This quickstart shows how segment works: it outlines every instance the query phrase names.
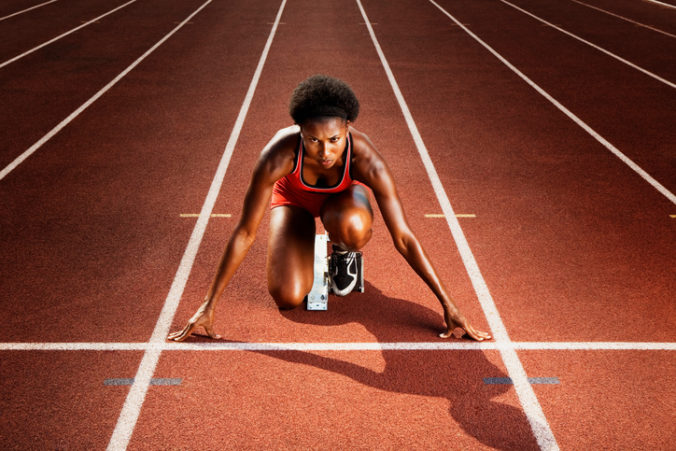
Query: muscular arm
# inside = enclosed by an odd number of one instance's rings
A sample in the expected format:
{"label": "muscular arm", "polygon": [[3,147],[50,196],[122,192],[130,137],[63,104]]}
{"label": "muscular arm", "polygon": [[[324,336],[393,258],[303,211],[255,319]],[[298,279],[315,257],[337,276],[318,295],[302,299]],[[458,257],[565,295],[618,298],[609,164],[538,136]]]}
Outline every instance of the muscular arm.
{"label": "muscular arm", "polygon": [[440,336],[448,338],[456,327],[461,327],[473,338],[480,341],[491,338],[489,334],[474,329],[460,312],[455,303],[448,293],[416,236],[412,231],[407,221],[391,174],[386,163],[364,135],[360,138],[355,138],[355,144],[361,146],[361,156],[356,159],[354,172],[358,179],[369,186],[372,190],[396,249],[433,292],[442,305],[447,326],[447,331]]}
{"label": "muscular arm", "polygon": [[272,189],[276,181],[291,171],[293,166],[293,150],[297,142],[297,135],[292,127],[279,132],[263,150],[255,167],[244,199],[241,216],[227,244],[203,303],[184,328],[180,331],[170,334],[168,338],[173,340],[182,341],[190,335],[196,327],[204,327],[208,335],[213,338],[217,337],[213,330],[213,323],[215,308],[220,297],[248,252],[255,239],[259,225],[269,205]]}

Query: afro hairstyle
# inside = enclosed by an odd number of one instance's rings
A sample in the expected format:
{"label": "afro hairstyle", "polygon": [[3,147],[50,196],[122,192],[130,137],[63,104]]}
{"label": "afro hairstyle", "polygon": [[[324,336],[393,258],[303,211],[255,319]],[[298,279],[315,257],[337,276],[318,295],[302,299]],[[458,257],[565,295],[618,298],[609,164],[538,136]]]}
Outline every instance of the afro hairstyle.
{"label": "afro hairstyle", "polygon": [[324,117],[338,117],[353,122],[357,118],[359,111],[359,102],[351,88],[343,81],[329,76],[318,74],[310,77],[300,83],[294,90],[290,100],[289,111],[295,123],[301,125],[309,119]]}

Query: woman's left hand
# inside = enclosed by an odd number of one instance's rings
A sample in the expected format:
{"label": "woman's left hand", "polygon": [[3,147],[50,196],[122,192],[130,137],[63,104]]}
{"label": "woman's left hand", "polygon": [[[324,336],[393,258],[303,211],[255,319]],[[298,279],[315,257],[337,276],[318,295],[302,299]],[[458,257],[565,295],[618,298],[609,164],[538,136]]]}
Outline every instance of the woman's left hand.
{"label": "woman's left hand", "polygon": [[448,338],[452,336],[456,338],[460,338],[467,334],[471,338],[477,341],[491,340],[492,336],[489,333],[477,330],[461,315],[453,315],[447,310],[445,313],[445,318],[447,326],[447,331],[440,334],[440,338]]}

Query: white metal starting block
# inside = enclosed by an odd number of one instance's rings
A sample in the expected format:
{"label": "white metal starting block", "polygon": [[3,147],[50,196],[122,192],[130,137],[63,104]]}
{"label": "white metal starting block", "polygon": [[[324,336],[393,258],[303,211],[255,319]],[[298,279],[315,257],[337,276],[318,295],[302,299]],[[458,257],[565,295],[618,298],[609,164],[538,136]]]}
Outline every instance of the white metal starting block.
{"label": "white metal starting block", "polygon": [[311,290],[307,297],[307,310],[327,310],[328,306],[329,284],[330,284],[327,252],[328,238],[328,234],[316,234],[315,238],[314,253],[314,276],[313,285]]}
{"label": "white metal starting block", "polygon": [[[327,233],[315,234],[314,257],[313,286],[307,297],[307,310],[328,310],[328,297],[331,290],[331,279],[329,265],[329,258],[327,254],[327,249],[329,241]],[[353,291],[364,292],[363,260],[361,252],[357,252],[357,261],[358,281]]]}

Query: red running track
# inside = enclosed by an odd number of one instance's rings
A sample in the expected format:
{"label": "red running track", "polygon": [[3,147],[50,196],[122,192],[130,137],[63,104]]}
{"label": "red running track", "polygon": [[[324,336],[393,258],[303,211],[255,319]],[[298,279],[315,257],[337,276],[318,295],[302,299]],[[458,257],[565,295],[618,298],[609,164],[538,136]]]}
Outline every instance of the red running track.
{"label": "red running track", "polygon": [[[673,440],[674,373],[674,205],[505,66],[430,3],[367,1],[363,5],[456,213],[476,214],[459,220],[510,339],[546,349],[516,351],[527,376],[557,378],[557,383],[532,387],[560,449],[668,449]],[[211,3],[125,77],[0,182],[1,221],[0,314],[5,326],[1,332],[0,438],[7,448],[106,448],[131,389],[103,384],[106,379],[135,377],[196,221],[180,213],[199,213],[280,4],[261,0]],[[410,448],[423,449],[539,449],[528,418],[533,416],[512,385],[486,383],[486,379],[513,375],[496,348],[419,350],[427,343],[448,343],[435,337],[444,324],[438,303],[396,253],[378,214],[373,239],[366,247],[367,292],[329,301],[329,312],[277,311],[267,293],[264,274],[267,218],[255,244],[219,306],[216,328],[234,346],[256,343],[325,343],[327,351],[189,351],[190,342],[163,352],[151,377],[180,379],[180,385],[150,386],[131,429],[130,449]],[[234,224],[257,152],[277,129],[290,123],[285,109],[292,87],[311,73],[324,72],[348,80],[363,103],[357,127],[368,134],[389,162],[410,222],[463,311],[480,328],[491,328],[445,219],[424,217],[442,211],[356,3],[293,1],[286,5],[213,212],[234,215],[209,221],[171,328],[181,327],[199,303]],[[675,189],[674,166],[674,90],[500,2],[444,0],[439,3],[478,36],[670,190]],[[2,143],[0,166],[4,167],[193,12],[203,3],[149,1],[136,3],[0,70]],[[514,3],[675,82],[670,55],[674,40],[571,2],[519,2]],[[27,30],[20,42],[47,40],[78,16],[62,0],[0,23],[0,31]],[[650,4],[592,2],[673,33],[675,11]],[[552,350],[553,342],[626,342],[633,350]],[[418,350],[345,350],[334,343],[403,343],[417,343]],[[17,351],[22,343],[80,343],[87,351]],[[76,2],[89,12],[122,4]],[[27,45],[16,43],[1,50],[18,55]],[[11,2],[16,11],[30,2]],[[645,341],[662,350],[646,350]]]}

